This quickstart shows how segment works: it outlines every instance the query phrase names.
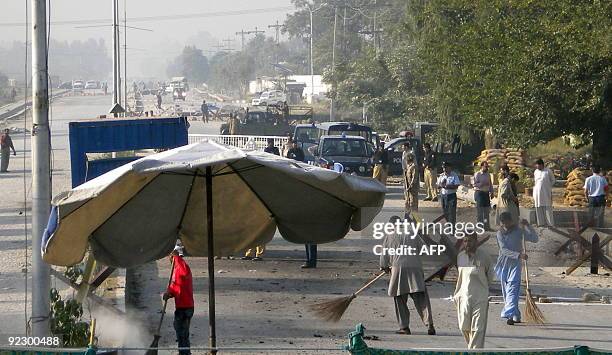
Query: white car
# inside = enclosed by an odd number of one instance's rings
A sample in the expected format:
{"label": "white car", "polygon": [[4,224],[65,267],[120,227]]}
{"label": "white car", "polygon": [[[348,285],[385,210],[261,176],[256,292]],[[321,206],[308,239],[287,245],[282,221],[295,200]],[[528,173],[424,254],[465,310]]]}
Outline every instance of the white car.
{"label": "white car", "polygon": [[99,82],[91,80],[90,80],[85,83],[85,89],[98,89],[99,87]]}
{"label": "white car", "polygon": [[262,92],[259,98],[254,98],[251,103],[253,106],[257,106],[262,105],[262,106],[273,105],[281,105],[286,99],[286,95],[282,91],[278,90],[274,90],[272,91],[268,91]]}
{"label": "white car", "polygon": [[74,80],[72,84],[72,89],[75,90],[83,90],[85,86],[84,82],[81,80]]}

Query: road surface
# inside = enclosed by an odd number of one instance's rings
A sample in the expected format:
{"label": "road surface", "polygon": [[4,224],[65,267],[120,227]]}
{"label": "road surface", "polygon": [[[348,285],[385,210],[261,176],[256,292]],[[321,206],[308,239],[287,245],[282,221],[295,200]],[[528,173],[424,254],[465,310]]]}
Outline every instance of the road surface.
{"label": "road surface", "polygon": [[[454,271],[443,281],[435,281],[428,284],[438,336],[427,336],[425,328],[413,313],[412,336],[395,335],[396,325],[392,299],[386,295],[386,281],[380,281],[355,300],[342,320],[331,324],[317,320],[307,309],[308,304],[351,293],[378,270],[377,259],[371,251],[376,241],[368,234],[353,232],[341,241],[320,246],[318,269],[299,269],[304,257],[304,246],[287,243],[278,234],[267,247],[263,262],[219,259],[216,264],[218,345],[253,348],[288,347],[296,350],[283,353],[295,353],[301,348],[337,349],[347,342],[346,335],[360,322],[367,327],[366,334],[379,336],[380,340],[368,342],[373,346],[392,348],[425,347],[465,347],[457,326],[454,306],[447,298],[453,291]],[[29,136],[13,135],[18,154],[11,162],[10,173],[0,175],[3,196],[0,211],[0,334],[23,334],[25,328],[24,301],[26,257],[24,246],[24,210],[30,189],[30,163]],[[521,325],[510,327],[499,319],[500,303],[493,303],[490,310],[487,346],[500,348],[523,347],[553,347],[580,344],[612,349],[611,325],[612,306],[594,304],[540,305],[551,323],[543,327]],[[122,336],[129,336],[131,345],[149,345],[151,331],[158,320],[161,301],[159,297],[169,274],[169,265],[166,259],[135,270],[133,282],[140,285],[139,292],[130,295],[140,315],[140,333],[136,333],[135,321],[100,316],[99,334],[103,344],[110,344]],[[90,119],[106,112],[110,105],[110,97],[66,97],[55,102],[52,110],[53,180],[54,194],[70,187],[68,136],[68,121]],[[610,277],[591,278],[579,285],[575,281],[581,277],[565,278],[547,268],[533,268],[534,292],[557,296],[579,297],[585,291],[610,295]],[[187,258],[193,270],[196,309],[191,328],[192,345],[205,347],[208,335],[206,258]],[[391,186],[385,205],[386,215],[399,212],[403,203],[400,188]],[[162,330],[162,345],[174,346],[172,323],[172,302]],[[205,125],[199,121],[192,121],[190,131],[198,133],[217,133],[218,123]],[[120,272],[112,291],[120,296],[125,281]],[[459,220],[474,219],[470,208],[459,210]],[[496,254],[496,244],[492,241],[486,245],[491,254]],[[437,207],[424,215],[428,220],[437,214]],[[66,290],[61,283],[53,278],[52,285]],[[12,121],[12,128],[23,127],[23,122]],[[545,255],[551,253],[542,247],[537,252]],[[427,273],[432,272],[436,265],[427,265]]]}

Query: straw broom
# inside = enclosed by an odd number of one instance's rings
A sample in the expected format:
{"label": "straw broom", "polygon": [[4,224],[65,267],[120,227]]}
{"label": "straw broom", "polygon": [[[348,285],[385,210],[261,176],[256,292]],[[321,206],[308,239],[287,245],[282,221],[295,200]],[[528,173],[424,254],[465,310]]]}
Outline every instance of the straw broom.
{"label": "straw broom", "polygon": [[349,296],[337,298],[333,300],[310,305],[310,309],[317,317],[326,321],[336,322],[340,320],[354,298],[383,276],[386,275],[384,271],[366,283],[359,289]]}
{"label": "straw broom", "polygon": [[[529,274],[527,260],[523,259],[525,271],[526,291],[525,312],[525,318],[528,323],[539,324],[544,324],[546,320],[541,310],[537,306],[531,294],[531,291],[529,285]],[[523,253],[526,253],[526,245],[524,236],[522,240],[523,246]]]}

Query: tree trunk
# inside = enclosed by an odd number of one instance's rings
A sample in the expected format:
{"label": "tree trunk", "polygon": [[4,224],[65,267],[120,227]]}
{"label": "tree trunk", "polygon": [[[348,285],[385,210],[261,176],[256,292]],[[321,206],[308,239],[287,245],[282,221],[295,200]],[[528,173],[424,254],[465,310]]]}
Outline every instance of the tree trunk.
{"label": "tree trunk", "polygon": [[595,130],[593,133],[593,145],[592,150],[594,163],[599,164],[604,169],[608,169],[612,168],[612,144],[610,144],[610,140],[612,136],[612,125],[608,124],[603,124],[600,129]]}

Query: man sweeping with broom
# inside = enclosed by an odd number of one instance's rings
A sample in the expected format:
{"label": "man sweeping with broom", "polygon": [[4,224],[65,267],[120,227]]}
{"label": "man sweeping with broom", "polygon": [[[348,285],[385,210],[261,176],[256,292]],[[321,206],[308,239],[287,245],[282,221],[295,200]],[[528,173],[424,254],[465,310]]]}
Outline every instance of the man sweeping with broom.
{"label": "man sweeping with broom", "polygon": [[[408,297],[412,298],[416,309],[424,324],[427,326],[429,335],[436,335],[433,321],[430,301],[424,280],[424,276],[422,263],[418,255],[400,255],[385,253],[384,250],[388,250],[409,247],[416,248],[413,250],[421,250],[422,244],[421,240],[415,236],[404,234],[395,233],[390,235],[386,235],[382,243],[383,251],[380,257],[380,269],[391,274],[388,291],[388,295],[394,298],[396,316],[399,324],[400,329],[395,333],[400,334],[412,334],[409,327],[410,321],[410,313],[407,305]],[[400,217],[394,216],[388,222],[395,223]]]}
{"label": "man sweeping with broom", "polygon": [[[190,348],[189,334],[190,322],[194,312],[194,304],[192,280],[192,275],[189,266],[183,258],[184,253],[182,245],[177,245],[169,256],[173,265],[173,271],[171,281],[166,291],[163,296],[164,302],[171,298],[175,298],[174,328],[176,333],[179,348]],[[192,353],[186,349],[178,352],[182,355],[188,355]]]}
{"label": "man sweeping with broom", "polygon": [[495,270],[497,277],[500,281],[504,302],[504,306],[501,313],[501,317],[506,319],[507,325],[513,325],[521,322],[521,313],[519,309],[519,301],[522,272],[521,262],[528,259],[524,248],[524,241],[536,243],[539,238],[533,227],[529,224],[527,220],[521,220],[520,227],[514,221],[510,212],[502,212],[499,217],[502,225],[500,229],[497,233],[497,238],[499,249],[499,254]]}

